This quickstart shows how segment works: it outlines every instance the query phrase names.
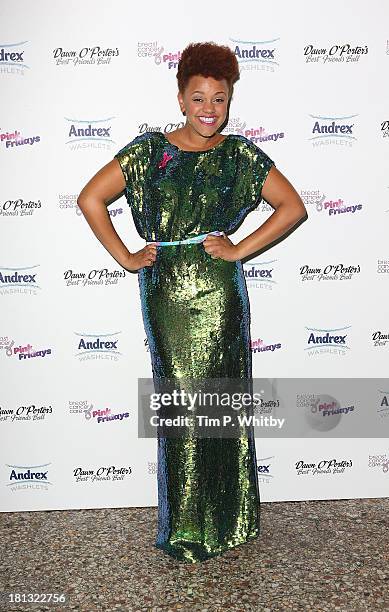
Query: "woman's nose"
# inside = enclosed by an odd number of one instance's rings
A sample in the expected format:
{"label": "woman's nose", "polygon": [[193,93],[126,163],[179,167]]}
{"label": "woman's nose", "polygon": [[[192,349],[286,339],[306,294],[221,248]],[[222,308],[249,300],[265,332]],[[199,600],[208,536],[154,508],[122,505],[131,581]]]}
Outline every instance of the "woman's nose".
{"label": "woman's nose", "polygon": [[205,111],[211,113],[214,111],[214,106],[213,102],[209,101],[205,101],[203,105],[204,112]]}

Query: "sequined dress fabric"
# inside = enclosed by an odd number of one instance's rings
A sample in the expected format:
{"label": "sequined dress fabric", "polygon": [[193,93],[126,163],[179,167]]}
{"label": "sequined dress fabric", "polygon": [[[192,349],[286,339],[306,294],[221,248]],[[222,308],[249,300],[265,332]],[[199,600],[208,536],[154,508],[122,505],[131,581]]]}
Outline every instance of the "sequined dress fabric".
{"label": "sequined dress fabric", "polygon": [[[150,350],[152,373],[155,382],[163,379],[252,378],[250,338],[250,307],[242,263],[212,258],[199,243],[168,246],[158,246],[156,262],[139,270],[138,277],[143,320]],[[230,134],[216,146],[206,151],[184,151],[169,142],[162,132],[147,132],[136,137],[116,154],[126,182],[125,194],[138,233],[146,241],[177,241],[216,230],[232,233],[248,213],[256,208],[264,182],[273,162],[258,146],[240,134]],[[158,520],[156,546],[178,560],[193,563],[206,560],[258,536],[260,527],[260,502],[253,429],[248,425],[237,438],[198,438],[189,432],[181,438],[157,436]]]}

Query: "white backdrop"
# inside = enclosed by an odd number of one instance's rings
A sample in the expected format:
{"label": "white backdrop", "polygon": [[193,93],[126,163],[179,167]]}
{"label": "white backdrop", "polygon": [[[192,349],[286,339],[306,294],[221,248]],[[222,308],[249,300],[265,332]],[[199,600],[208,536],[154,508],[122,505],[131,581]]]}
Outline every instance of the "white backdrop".
{"label": "white backdrop", "polygon": [[[227,6],[222,2],[192,9],[181,3],[78,2],[55,3],[44,0],[1,5],[0,65],[1,93],[0,151],[1,279],[0,511],[157,505],[156,440],[137,438],[137,379],[151,376],[150,358],[143,328],[136,274],[125,272],[95,238],[75,201],[82,187],[120,148],[146,129],[171,131],[183,121],[176,97],[176,66],[179,53],[189,42],[212,41],[232,47],[242,67],[225,132],[243,133],[265,151],[300,192],[310,218],[283,241],[245,265],[252,312],[253,372],[256,377],[358,378],[387,376],[389,327],[387,302],[389,275],[388,227],[389,67],[389,10],[379,1],[327,2],[315,8],[311,2],[247,3]],[[256,440],[262,501],[387,496],[389,488],[388,386],[378,386],[368,402],[345,396],[340,403],[354,410],[340,414],[346,437]],[[124,196],[108,207],[115,227],[132,252],[145,245],[136,232]],[[382,428],[382,438],[347,438],[347,424],[362,413]],[[259,226],[272,211],[263,201],[231,238],[234,242]],[[113,342],[112,349],[86,350],[84,344],[97,339]],[[346,337],[344,345],[319,343],[333,330]],[[117,417],[98,422],[102,415]]]}

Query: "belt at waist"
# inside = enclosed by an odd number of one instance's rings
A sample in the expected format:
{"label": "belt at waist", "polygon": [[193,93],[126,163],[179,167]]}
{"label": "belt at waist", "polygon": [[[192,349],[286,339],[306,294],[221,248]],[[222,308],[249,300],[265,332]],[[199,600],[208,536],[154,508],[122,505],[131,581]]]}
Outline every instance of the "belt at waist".
{"label": "belt at waist", "polygon": [[224,235],[224,232],[216,231],[213,231],[206,233],[182,240],[174,241],[154,241],[146,242],[146,244],[154,244],[158,246],[169,246],[182,244],[199,243],[204,241],[209,234],[214,235]]}

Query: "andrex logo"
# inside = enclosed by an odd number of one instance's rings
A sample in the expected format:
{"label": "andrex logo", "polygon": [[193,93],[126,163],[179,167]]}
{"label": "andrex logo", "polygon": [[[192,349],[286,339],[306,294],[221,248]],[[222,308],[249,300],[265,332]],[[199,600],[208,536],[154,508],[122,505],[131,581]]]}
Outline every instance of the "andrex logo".
{"label": "andrex logo", "polygon": [[346,327],[335,329],[319,329],[306,327],[309,333],[307,339],[307,346],[305,349],[310,355],[313,354],[331,353],[336,354],[345,354],[350,348],[346,343],[348,334],[343,332],[351,327],[351,325]]}
{"label": "andrex logo", "polygon": [[15,490],[30,488],[27,486],[31,484],[31,488],[43,488],[47,489],[47,485],[52,485],[48,478],[48,471],[47,466],[51,464],[42,464],[44,465],[31,466],[7,465],[11,470],[9,476],[9,481],[6,486],[14,487],[16,484]]}
{"label": "andrex logo", "polygon": [[248,288],[267,288],[272,289],[272,285],[277,284],[273,277],[275,259],[270,261],[262,262],[252,262],[243,265],[244,274]]}
{"label": "andrex logo", "polygon": [[87,120],[80,120],[68,118],[64,119],[71,124],[67,129],[67,135],[68,139],[66,143],[70,148],[72,150],[83,148],[98,148],[111,149],[111,145],[116,143],[111,136],[111,132],[112,126],[108,124],[116,117],[109,117],[105,119]]}
{"label": "andrex logo", "polygon": [[20,50],[21,46],[26,44],[29,41],[24,41],[18,43],[0,44],[0,73],[15,73],[24,74],[24,70],[29,68],[24,59],[24,50]]}
{"label": "andrex logo", "polygon": [[314,120],[311,131],[313,135],[308,139],[312,141],[313,146],[317,146],[323,144],[334,144],[351,146],[356,140],[354,132],[355,123],[351,120],[359,115],[355,115],[340,117],[332,117],[318,116],[310,114],[309,116]]}
{"label": "andrex logo", "polygon": [[389,417],[389,391],[382,390],[378,390],[378,391],[380,395],[379,400],[379,404],[377,410],[377,411],[381,418],[385,418]]}
{"label": "andrex logo", "polygon": [[261,458],[257,460],[257,466],[258,478],[259,482],[264,483],[269,483],[274,476],[271,472],[273,466],[272,465],[275,456],[269,456],[271,457]]}
{"label": "andrex logo", "polygon": [[277,38],[263,41],[250,41],[238,40],[230,38],[230,41],[236,45],[233,50],[242,69],[251,70],[265,70],[273,72],[279,64],[277,60],[277,42],[281,39]]}
{"label": "andrex logo", "polygon": [[79,361],[102,359],[108,359],[112,361],[117,361],[122,354],[118,349],[118,345],[119,339],[112,339],[122,332],[118,332],[107,334],[82,334],[75,332],[76,336],[80,336],[81,338],[77,343],[77,351],[76,355],[79,359]]}
{"label": "andrex logo", "polygon": [[38,268],[39,264],[34,266],[18,268],[6,267],[0,267],[0,292],[1,294],[3,289],[11,290],[14,293],[20,289],[25,293],[27,289],[34,291],[41,288],[37,283],[36,276],[37,272],[31,274],[31,270]]}

